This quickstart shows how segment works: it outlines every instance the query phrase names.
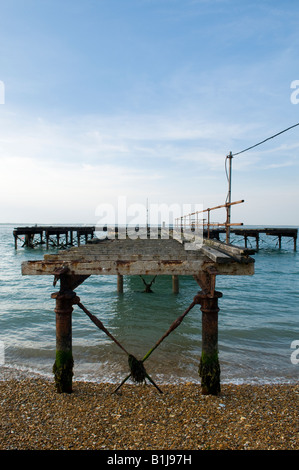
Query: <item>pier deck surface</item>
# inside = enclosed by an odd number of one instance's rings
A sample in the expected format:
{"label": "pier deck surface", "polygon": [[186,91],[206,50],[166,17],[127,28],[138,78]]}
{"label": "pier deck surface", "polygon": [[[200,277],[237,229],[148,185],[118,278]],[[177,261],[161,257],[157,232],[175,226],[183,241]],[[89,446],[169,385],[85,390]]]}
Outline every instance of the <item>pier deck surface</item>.
{"label": "pier deck surface", "polygon": [[99,241],[61,251],[55,254],[45,254],[43,260],[26,261],[22,265],[22,275],[55,275],[59,270],[67,269],[69,275],[140,275],[144,274],[161,275],[197,275],[202,272],[214,269],[215,274],[242,275],[252,275],[254,271],[254,259],[249,256],[254,251],[211,240],[203,240],[203,244],[196,249],[190,249],[190,244],[180,242],[174,239],[139,239],[134,240],[128,239],[121,240],[119,239]]}

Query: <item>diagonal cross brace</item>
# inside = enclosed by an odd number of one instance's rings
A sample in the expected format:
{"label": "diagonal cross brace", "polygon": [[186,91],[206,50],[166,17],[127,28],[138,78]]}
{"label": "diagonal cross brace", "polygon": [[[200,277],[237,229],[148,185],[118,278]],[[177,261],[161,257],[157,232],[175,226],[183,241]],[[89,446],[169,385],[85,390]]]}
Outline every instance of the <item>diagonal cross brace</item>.
{"label": "diagonal cross brace", "polygon": [[[162,392],[152,379],[148,374],[143,366],[142,361],[138,361],[134,356],[128,353],[128,352],[104,326],[102,322],[94,315],[89,312],[80,301],[79,297],[76,297],[74,303],[80,307],[83,310],[96,326],[100,329],[109,337],[128,355],[129,363],[131,371],[130,375],[125,379],[127,380],[132,374],[135,382],[142,382],[146,378],[158,389],[161,394]],[[136,373],[133,371],[137,369],[142,369],[140,375],[136,377]]]}
{"label": "diagonal cross brace", "polygon": [[[184,318],[190,311],[195,305],[200,303],[200,296],[198,295],[194,297],[193,301],[183,314],[174,321],[170,327],[166,332],[156,343],[152,349],[148,351],[148,352],[143,358],[140,362],[142,362],[143,363],[162,342],[166,337],[180,325]],[[121,383],[116,389],[114,393],[118,391],[125,382],[130,378],[131,374],[131,372]],[[150,377],[148,377],[150,381],[151,381]],[[160,389],[158,389],[161,393],[162,393]],[[155,384],[154,385],[158,388]]]}
{"label": "diagonal cross brace", "polygon": [[146,371],[143,364],[153,352],[171,332],[175,330],[181,323],[185,317],[195,305],[200,303],[201,296],[196,295],[193,300],[189,307],[185,311],[185,312],[174,321],[170,327],[164,334],[156,343],[146,354],[141,361],[137,360],[134,356],[128,353],[128,352],[104,326],[102,322],[95,316],[88,311],[80,301],[79,297],[76,297],[74,304],[77,304],[88,316],[99,329],[100,329],[118,345],[128,356],[129,365],[131,370],[130,374],[127,375],[121,383],[115,390],[114,393],[116,393],[127,380],[132,376],[136,382],[142,382],[146,378],[155,386],[160,393],[163,393]]}

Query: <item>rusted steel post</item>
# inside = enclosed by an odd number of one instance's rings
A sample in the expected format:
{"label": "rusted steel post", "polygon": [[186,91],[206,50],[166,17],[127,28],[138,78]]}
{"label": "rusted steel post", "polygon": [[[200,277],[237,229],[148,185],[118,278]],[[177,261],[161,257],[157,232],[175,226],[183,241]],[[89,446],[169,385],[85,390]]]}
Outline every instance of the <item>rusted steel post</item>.
{"label": "rusted steel post", "polygon": [[179,280],[178,275],[173,275],[172,278],[172,289],[174,294],[178,294],[179,292]]}
{"label": "rusted steel post", "polygon": [[14,236],[15,248],[17,251],[17,236],[14,232]]}
{"label": "rusted steel post", "polygon": [[75,292],[63,293],[58,293],[51,294],[51,297],[56,299],[56,306],[55,310],[56,316],[56,357],[53,369],[55,379],[55,383],[58,393],[72,393],[73,360],[72,351],[72,316],[73,306],[76,296]]}
{"label": "rusted steel post", "polygon": [[25,235],[25,241],[24,245],[27,247],[33,247],[33,243],[34,235],[35,234],[29,233]]}
{"label": "rusted steel post", "polygon": [[256,249],[258,252],[259,248],[259,236],[257,233],[256,238]]}
{"label": "rusted steel post", "polygon": [[123,275],[118,274],[117,277],[117,292],[119,293],[123,293]]}
{"label": "rusted steel post", "polygon": [[218,314],[219,310],[218,305],[218,298],[223,297],[221,292],[214,291],[213,296],[202,292],[199,293],[202,313],[202,353],[199,368],[199,374],[201,378],[202,395],[217,395],[220,391],[220,367],[218,357]]}

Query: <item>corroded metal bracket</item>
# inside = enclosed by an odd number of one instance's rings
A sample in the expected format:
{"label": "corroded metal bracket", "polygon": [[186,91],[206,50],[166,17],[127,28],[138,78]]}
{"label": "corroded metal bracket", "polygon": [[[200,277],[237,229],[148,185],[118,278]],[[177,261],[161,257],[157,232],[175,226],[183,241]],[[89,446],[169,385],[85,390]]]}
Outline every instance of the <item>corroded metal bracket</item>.
{"label": "corroded metal bracket", "polygon": [[203,271],[196,275],[194,275],[194,278],[198,284],[201,288],[203,293],[208,296],[213,297],[214,297],[216,282],[216,275],[219,274],[217,270],[214,266],[210,266],[204,271]]}
{"label": "corroded metal bracket", "polygon": [[56,286],[58,280],[60,280],[60,292],[71,291],[72,291],[77,287],[83,283],[89,276],[89,275],[83,276],[85,275],[79,275],[69,274],[70,269],[66,266],[63,266],[60,268],[55,269],[54,273],[54,277],[53,286]]}

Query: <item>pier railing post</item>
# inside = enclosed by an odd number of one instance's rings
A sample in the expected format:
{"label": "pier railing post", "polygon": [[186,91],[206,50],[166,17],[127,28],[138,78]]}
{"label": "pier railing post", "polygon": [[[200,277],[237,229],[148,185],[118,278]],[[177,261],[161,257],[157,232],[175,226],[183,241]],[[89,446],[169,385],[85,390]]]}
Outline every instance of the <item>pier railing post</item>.
{"label": "pier railing post", "polygon": [[220,391],[220,367],[218,357],[218,314],[219,310],[218,305],[218,298],[223,297],[221,292],[214,291],[213,296],[202,292],[199,293],[201,298],[202,324],[202,351],[199,369],[199,374],[201,379],[202,395],[217,395]]}
{"label": "pier railing post", "polygon": [[72,349],[72,313],[73,309],[72,305],[75,303],[76,295],[74,292],[64,293],[58,293],[51,294],[51,297],[56,299],[56,306],[55,310],[56,316],[56,357],[53,370],[56,388],[59,393],[72,393],[73,362]]}

